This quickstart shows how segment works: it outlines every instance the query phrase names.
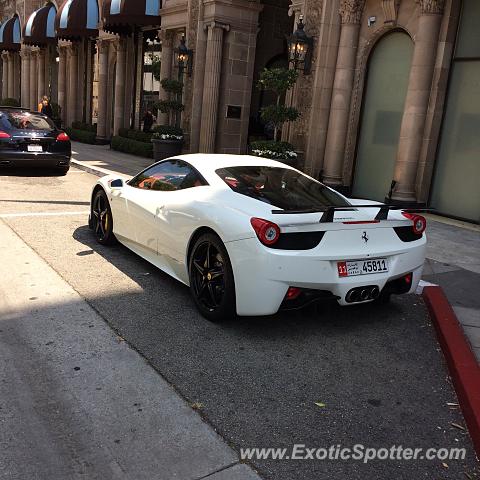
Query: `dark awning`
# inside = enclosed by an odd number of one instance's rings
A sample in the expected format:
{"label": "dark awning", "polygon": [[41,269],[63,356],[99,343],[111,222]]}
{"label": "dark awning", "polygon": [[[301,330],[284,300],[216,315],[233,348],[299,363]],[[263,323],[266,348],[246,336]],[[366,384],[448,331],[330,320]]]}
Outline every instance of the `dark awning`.
{"label": "dark awning", "polygon": [[33,12],[25,25],[23,33],[23,41],[25,44],[43,47],[49,44],[54,44],[57,40],[55,32],[55,19],[57,12],[56,8],[52,3],[48,3],[43,7]]}
{"label": "dark awning", "polygon": [[21,47],[21,34],[20,21],[18,16],[14,14],[14,16],[2,24],[0,28],[0,51],[6,50],[7,51],[19,51]]}
{"label": "dark awning", "polygon": [[99,9],[97,0],[66,0],[60,8],[56,16],[55,27],[58,38],[68,40],[79,40],[86,37],[98,37]]}
{"label": "dark awning", "polygon": [[102,13],[103,29],[108,32],[123,35],[130,35],[135,27],[154,26],[160,26],[161,18],[160,19],[161,0],[105,0],[103,3]]}

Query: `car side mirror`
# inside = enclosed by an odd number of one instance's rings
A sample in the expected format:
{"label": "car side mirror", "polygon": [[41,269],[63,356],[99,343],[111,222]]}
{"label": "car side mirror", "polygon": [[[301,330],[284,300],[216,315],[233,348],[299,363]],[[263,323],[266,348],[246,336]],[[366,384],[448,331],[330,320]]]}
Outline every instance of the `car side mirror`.
{"label": "car side mirror", "polygon": [[122,188],[124,185],[123,179],[114,179],[109,182],[111,188]]}

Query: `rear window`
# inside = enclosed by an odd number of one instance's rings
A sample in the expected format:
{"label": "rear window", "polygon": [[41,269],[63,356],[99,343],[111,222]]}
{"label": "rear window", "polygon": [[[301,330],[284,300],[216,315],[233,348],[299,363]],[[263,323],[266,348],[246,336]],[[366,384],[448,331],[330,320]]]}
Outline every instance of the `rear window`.
{"label": "rear window", "polygon": [[50,131],[55,129],[54,123],[47,117],[42,115],[29,112],[19,111],[12,111],[14,112],[0,113],[0,117],[3,125],[8,129],[33,130],[46,130]]}
{"label": "rear window", "polygon": [[350,205],[345,199],[319,182],[297,171],[279,167],[257,166],[239,166],[219,169],[215,171],[233,191],[253,198],[284,210],[301,210],[331,206],[341,207]]}

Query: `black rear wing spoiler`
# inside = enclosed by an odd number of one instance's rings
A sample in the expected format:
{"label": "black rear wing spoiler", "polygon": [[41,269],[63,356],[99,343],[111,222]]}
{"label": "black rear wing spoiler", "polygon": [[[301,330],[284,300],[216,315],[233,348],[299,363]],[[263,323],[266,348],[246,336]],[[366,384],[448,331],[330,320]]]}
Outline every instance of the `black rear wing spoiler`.
{"label": "black rear wing spoiler", "polygon": [[383,204],[377,205],[367,204],[369,205],[353,205],[344,207],[328,206],[321,208],[317,208],[301,210],[272,210],[271,214],[296,214],[319,213],[323,213],[319,223],[326,223],[333,222],[335,212],[340,211],[353,211],[362,208],[373,208],[380,209],[374,219],[378,221],[388,219],[388,214],[390,210],[399,210],[411,213],[429,212],[433,210],[429,209],[421,208],[409,208],[393,205],[387,205]]}

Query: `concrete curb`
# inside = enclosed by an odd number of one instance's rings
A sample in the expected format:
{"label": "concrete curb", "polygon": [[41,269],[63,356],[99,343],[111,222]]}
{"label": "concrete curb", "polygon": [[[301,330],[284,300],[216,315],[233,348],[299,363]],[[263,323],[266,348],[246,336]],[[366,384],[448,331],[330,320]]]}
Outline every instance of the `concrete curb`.
{"label": "concrete curb", "polygon": [[478,456],[480,457],[480,368],[465,336],[461,326],[441,287],[437,286],[426,286],[423,290],[423,297],[427,306],[434,324],[439,342],[442,348],[448,367],[473,444]]}

